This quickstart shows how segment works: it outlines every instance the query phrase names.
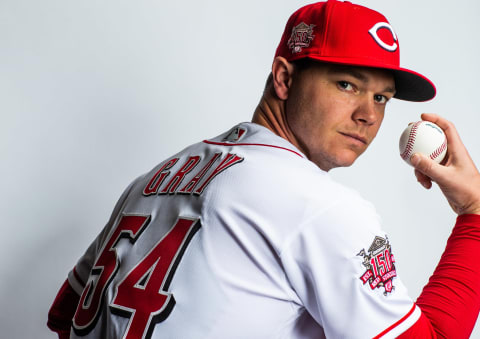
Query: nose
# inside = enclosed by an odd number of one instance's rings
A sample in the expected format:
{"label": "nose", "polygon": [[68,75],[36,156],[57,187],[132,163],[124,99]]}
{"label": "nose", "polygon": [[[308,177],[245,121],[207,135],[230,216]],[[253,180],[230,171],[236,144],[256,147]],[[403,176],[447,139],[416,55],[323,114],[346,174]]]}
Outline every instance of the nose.
{"label": "nose", "polygon": [[357,122],[364,125],[372,125],[376,123],[381,117],[381,111],[379,107],[378,108],[372,96],[368,97],[365,97],[359,100],[358,104],[353,114],[352,118]]}

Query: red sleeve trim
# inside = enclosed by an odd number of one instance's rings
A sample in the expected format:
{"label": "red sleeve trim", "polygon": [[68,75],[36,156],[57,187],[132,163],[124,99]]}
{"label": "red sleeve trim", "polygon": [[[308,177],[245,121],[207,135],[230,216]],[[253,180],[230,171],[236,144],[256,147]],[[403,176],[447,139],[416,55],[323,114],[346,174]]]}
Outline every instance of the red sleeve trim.
{"label": "red sleeve trim", "polygon": [[412,315],[416,307],[416,305],[414,304],[410,311],[403,317],[392,325],[376,336],[372,339],[378,339],[385,335],[392,330],[397,327]]}
{"label": "red sleeve trim", "polygon": [[70,285],[67,278],[62,286],[57,295],[49,311],[47,324],[48,328],[57,333],[60,339],[69,337],[72,320],[76,310],[80,297]]}
{"label": "red sleeve trim", "polygon": [[224,146],[259,146],[270,147],[284,150],[289,151],[303,158],[303,155],[293,150],[283,147],[274,145],[255,143],[227,143],[215,142],[207,140],[205,140],[202,142],[209,144]]}
{"label": "red sleeve trim", "polygon": [[405,339],[420,338],[425,339],[429,338],[436,339],[437,336],[431,324],[425,315],[422,313],[417,321],[409,328],[395,339]]}
{"label": "red sleeve trim", "polygon": [[480,215],[474,214],[462,214],[464,215],[459,215],[457,218],[457,223],[461,223],[466,224],[466,223],[478,225],[480,222]]}

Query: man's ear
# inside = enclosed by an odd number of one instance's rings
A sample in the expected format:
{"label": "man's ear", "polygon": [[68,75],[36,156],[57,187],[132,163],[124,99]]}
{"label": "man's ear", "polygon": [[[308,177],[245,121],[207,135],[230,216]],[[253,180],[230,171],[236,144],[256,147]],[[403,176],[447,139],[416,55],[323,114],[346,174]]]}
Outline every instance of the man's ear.
{"label": "man's ear", "polygon": [[272,67],[273,85],[275,92],[279,99],[284,100],[288,98],[289,91],[292,83],[294,68],[293,64],[289,63],[286,59],[278,55],[274,60]]}

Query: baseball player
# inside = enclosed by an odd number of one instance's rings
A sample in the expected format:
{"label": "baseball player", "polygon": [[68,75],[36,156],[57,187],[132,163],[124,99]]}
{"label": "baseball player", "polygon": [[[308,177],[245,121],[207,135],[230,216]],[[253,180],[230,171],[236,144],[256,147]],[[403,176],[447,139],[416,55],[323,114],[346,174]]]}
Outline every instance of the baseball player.
{"label": "baseball player", "polygon": [[384,16],[370,9],[347,2],[331,0],[302,7],[290,17],[277,50],[265,91],[250,123],[241,123],[216,137],[199,142],[173,155],[131,183],[117,202],[109,221],[68,275],[50,310],[48,326],[62,338],[433,338],[467,338],[474,326],[480,305],[480,262],[476,259],[480,249],[480,176],[452,124],[437,115],[422,115],[423,119],[437,123],[445,131],[449,145],[447,161],[441,166],[420,155],[411,158],[418,181],[428,188],[436,181],[458,217],[437,269],[416,302],[409,297],[397,271],[393,245],[384,231],[373,206],[352,190],[333,181],[327,173],[332,168],[351,165],[372,142],[381,124],[387,102],[393,98],[423,102],[435,97],[435,87],[426,77],[399,66],[399,41],[393,29]]}

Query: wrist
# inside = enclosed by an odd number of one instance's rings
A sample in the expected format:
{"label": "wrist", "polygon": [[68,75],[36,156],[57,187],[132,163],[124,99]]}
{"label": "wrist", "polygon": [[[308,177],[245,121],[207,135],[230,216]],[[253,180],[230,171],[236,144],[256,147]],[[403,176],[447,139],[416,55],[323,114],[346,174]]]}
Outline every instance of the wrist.
{"label": "wrist", "polygon": [[459,217],[461,215],[473,214],[480,215],[480,205],[474,205],[467,207],[461,210],[459,214],[458,212]]}

